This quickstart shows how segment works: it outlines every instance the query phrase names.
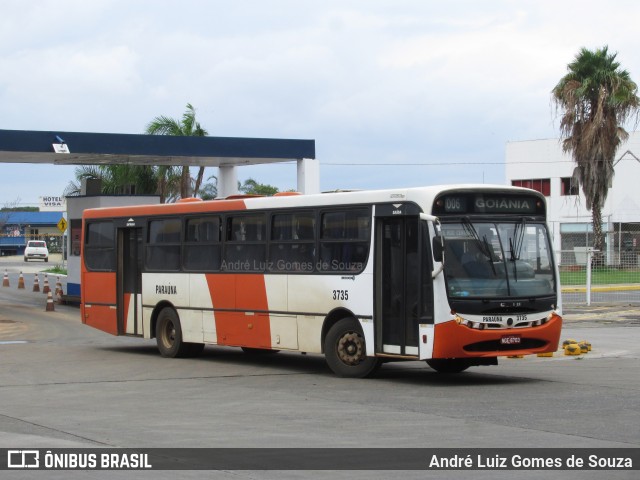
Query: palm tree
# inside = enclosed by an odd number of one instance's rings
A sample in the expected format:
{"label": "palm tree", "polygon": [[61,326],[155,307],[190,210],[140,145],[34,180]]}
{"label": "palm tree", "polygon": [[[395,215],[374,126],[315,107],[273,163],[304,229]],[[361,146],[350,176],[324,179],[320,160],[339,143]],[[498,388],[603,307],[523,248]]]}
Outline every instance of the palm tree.
{"label": "palm tree", "polygon": [[619,145],[629,137],[623,126],[633,115],[637,118],[640,100],[637,94],[637,85],[631,80],[628,71],[620,69],[620,64],[616,60],[617,53],[610,54],[606,46],[594,52],[583,47],[567,68],[568,72],[552,90],[552,100],[561,112],[560,128],[563,150],[572,154],[576,166],[573,175],[574,179],[580,185],[585,196],[587,209],[592,211],[595,250],[604,252],[604,239],[602,231],[602,210],[613,178],[615,153]]}
{"label": "palm tree", "polygon": [[277,187],[267,184],[263,184],[258,182],[252,178],[249,178],[241,184],[238,181],[238,191],[247,194],[252,194],[268,196],[272,196],[280,191]]}
{"label": "palm tree", "polygon": [[99,179],[102,183],[101,192],[104,194],[153,194],[156,190],[156,173],[153,167],[141,165],[113,164],[108,165],[83,165],[76,167],[75,171],[76,181],[71,181],[64,191],[64,195],[69,196],[81,195],[81,184],[83,179]]}
{"label": "palm tree", "polygon": [[213,180],[212,182],[208,182],[203,184],[200,189],[199,194],[200,198],[204,200],[214,200],[217,196],[217,177],[213,175],[209,177],[208,176],[207,180]]}
{"label": "palm tree", "polygon": [[[154,135],[195,136],[207,136],[208,132],[196,121],[196,113],[194,108],[189,102],[186,107],[187,109],[180,120],[173,119],[165,116],[159,116],[153,119],[146,127],[146,133]],[[191,179],[188,165],[181,167],[180,197],[185,198],[190,196]],[[160,167],[158,189],[163,198],[168,179],[174,171],[173,167]],[[193,191],[193,196],[196,196],[202,183],[205,167],[200,167],[198,173]]]}

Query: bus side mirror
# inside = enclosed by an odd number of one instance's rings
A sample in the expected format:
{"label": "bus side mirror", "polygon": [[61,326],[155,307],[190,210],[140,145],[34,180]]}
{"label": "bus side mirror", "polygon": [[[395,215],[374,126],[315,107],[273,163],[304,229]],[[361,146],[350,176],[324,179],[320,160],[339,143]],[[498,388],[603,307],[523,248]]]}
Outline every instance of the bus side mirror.
{"label": "bus side mirror", "polygon": [[436,262],[443,262],[443,253],[444,249],[443,244],[443,239],[439,234],[433,237],[432,245],[433,257]]}

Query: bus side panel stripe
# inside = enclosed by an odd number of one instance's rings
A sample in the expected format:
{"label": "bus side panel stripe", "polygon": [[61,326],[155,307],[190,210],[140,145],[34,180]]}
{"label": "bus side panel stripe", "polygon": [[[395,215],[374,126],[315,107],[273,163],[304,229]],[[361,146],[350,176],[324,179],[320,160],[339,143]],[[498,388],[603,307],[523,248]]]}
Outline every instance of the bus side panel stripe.
{"label": "bus side panel stripe", "polygon": [[104,304],[116,304],[116,276],[115,272],[91,272],[84,274],[82,281],[83,302],[87,304],[97,303]]}
{"label": "bus side panel stripe", "polygon": [[84,310],[85,314],[85,324],[113,335],[118,335],[117,326],[117,310],[114,303],[114,306],[102,305],[90,305],[86,305]]}
{"label": "bus side panel stripe", "polygon": [[133,329],[129,332],[127,328],[129,324],[129,317],[131,313],[130,311],[130,307],[132,303],[131,301],[132,293],[124,293],[123,298],[123,310],[122,308],[123,316],[123,332],[126,333],[133,333]]}
{"label": "bus side panel stripe", "polygon": [[[265,312],[269,310],[264,275],[260,274],[208,274],[207,278],[213,306],[216,311],[215,318],[217,336],[219,344],[228,345],[238,345],[256,348],[271,348],[270,318],[268,314],[259,312]],[[237,311],[222,311],[218,309],[234,309]]]}
{"label": "bus side panel stripe", "polygon": [[83,322],[88,325],[113,335],[118,335],[117,326],[116,291],[115,287],[116,283],[116,276],[115,272],[82,272],[82,307]]}

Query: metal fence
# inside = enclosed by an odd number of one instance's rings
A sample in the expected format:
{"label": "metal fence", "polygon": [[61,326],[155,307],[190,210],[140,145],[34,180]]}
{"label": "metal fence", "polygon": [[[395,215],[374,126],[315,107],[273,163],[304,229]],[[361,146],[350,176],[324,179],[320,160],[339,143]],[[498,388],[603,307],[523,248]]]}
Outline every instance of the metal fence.
{"label": "metal fence", "polygon": [[[584,244],[592,239],[585,236],[585,243],[575,245],[570,249],[564,249],[557,253],[560,272],[563,303],[567,304],[618,303],[640,303],[640,234],[640,229],[634,229],[630,231],[617,230],[606,233],[607,246],[604,252],[597,252]],[[569,243],[563,238],[563,249]]]}

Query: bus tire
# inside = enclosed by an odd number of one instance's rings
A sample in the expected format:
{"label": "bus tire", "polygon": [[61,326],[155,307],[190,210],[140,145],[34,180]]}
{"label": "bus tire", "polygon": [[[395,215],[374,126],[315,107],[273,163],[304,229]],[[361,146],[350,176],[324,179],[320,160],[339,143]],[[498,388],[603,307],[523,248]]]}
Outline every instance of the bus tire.
{"label": "bus tire", "polygon": [[469,362],[466,359],[455,358],[451,359],[432,359],[426,360],[427,365],[439,373],[448,374],[452,374],[459,373],[465,370],[470,366]]}
{"label": "bus tire", "polygon": [[326,361],[333,372],[340,377],[363,378],[371,376],[377,371],[381,364],[380,359],[375,357],[367,357],[365,340],[360,325],[356,319],[351,317],[342,319],[333,325],[329,330],[325,338],[324,345],[324,349]]}
{"label": "bus tire", "polygon": [[161,355],[168,358],[189,357],[194,357],[199,355],[204,348],[204,344],[183,342],[180,321],[177,312],[172,308],[165,308],[160,311],[158,316],[156,328],[156,337],[157,345]]}

